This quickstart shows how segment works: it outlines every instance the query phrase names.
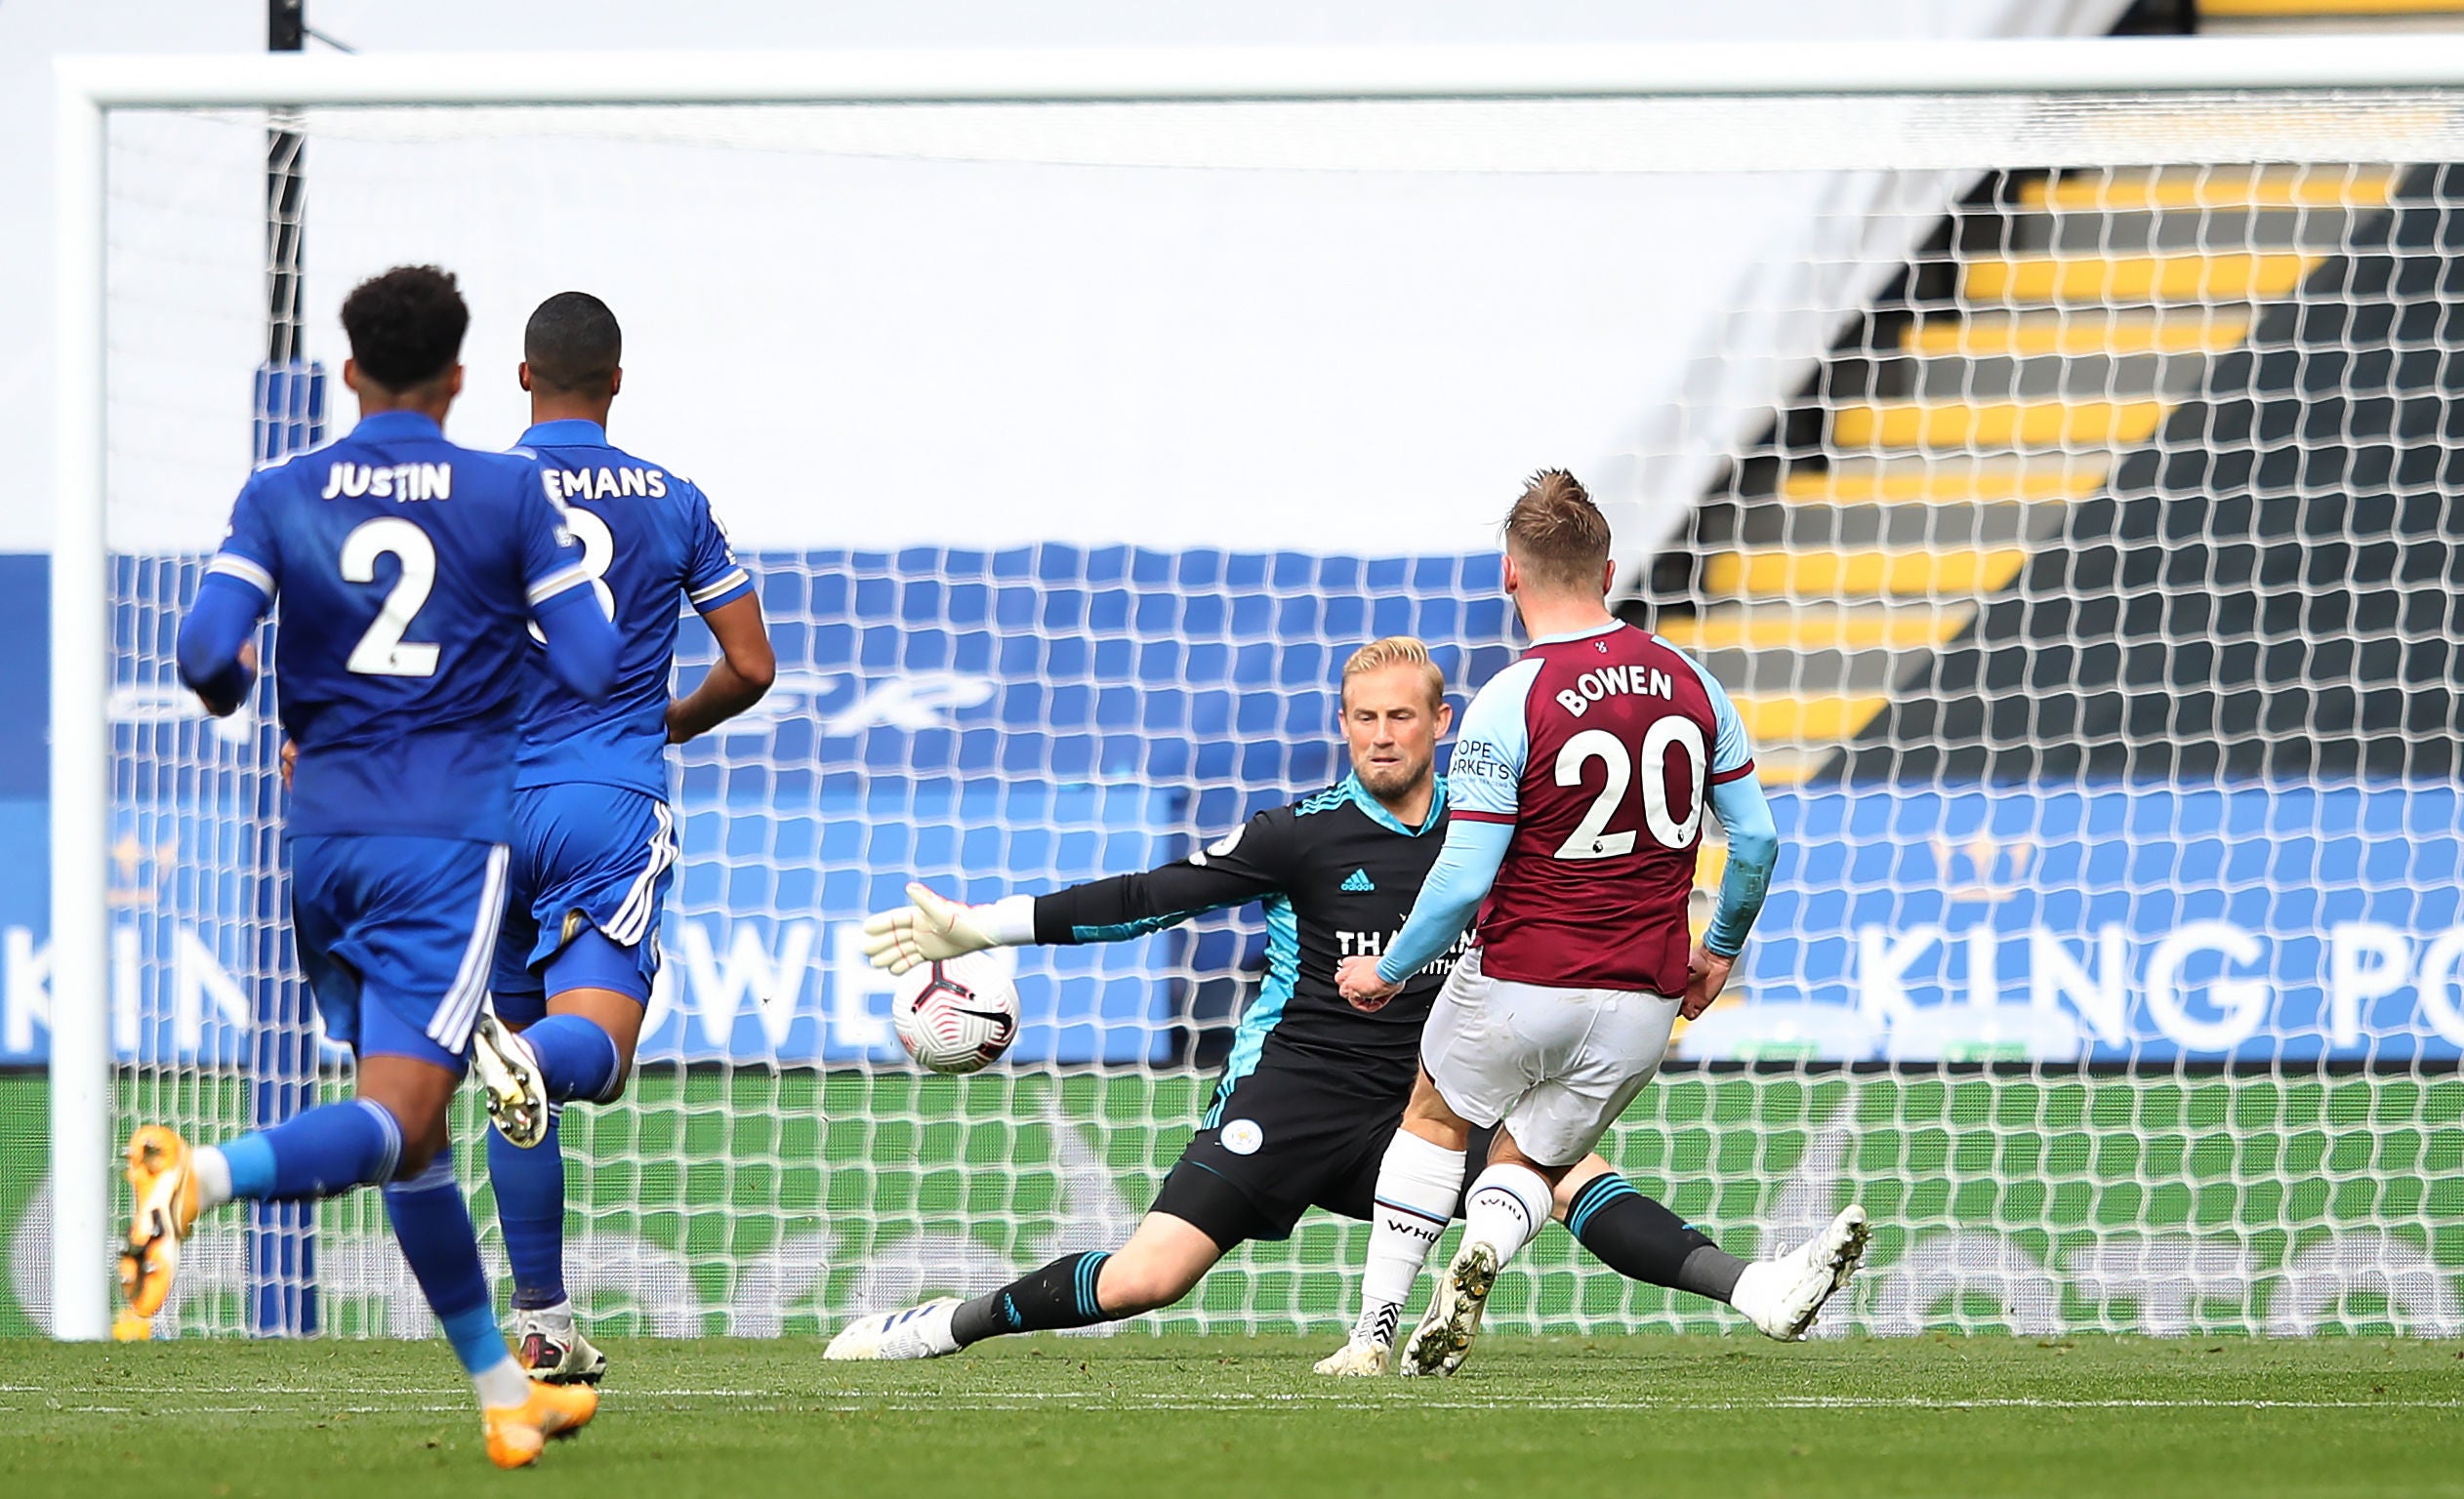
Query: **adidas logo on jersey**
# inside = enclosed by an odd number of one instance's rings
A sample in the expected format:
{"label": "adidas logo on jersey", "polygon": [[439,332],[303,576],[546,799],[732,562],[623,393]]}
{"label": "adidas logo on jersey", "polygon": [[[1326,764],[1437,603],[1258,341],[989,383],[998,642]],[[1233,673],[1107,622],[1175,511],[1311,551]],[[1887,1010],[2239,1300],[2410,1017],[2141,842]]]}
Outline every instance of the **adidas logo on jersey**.
{"label": "adidas logo on jersey", "polygon": [[1375,891],[1376,886],[1364,869],[1357,869],[1340,886],[1341,891],[1348,893],[1370,893]]}

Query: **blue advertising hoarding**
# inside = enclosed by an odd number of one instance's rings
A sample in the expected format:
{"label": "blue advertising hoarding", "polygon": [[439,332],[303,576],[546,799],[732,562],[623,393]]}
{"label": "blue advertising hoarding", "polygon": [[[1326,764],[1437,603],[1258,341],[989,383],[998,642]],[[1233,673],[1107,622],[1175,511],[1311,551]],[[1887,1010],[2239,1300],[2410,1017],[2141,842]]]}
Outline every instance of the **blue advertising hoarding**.
{"label": "blue advertising hoarding", "polygon": [[1686,1033],[1681,1054],[1698,1058],[1794,1055],[1842,1060],[2020,1059],[2107,1063],[2364,1061],[2394,1065],[2464,1055],[2464,799],[2453,787],[2252,786],[2194,790],[2108,785],[1943,790],[1859,788],[1779,794],[1773,802],[1788,851],[1744,971],[1743,993]]}
{"label": "blue advertising hoarding", "polygon": [[[750,718],[680,751],[683,859],[662,934],[667,962],[642,1050],[645,1059],[823,1066],[892,1060],[887,980],[865,965],[856,945],[863,915],[896,903],[910,876],[975,901],[1149,866],[1342,772],[1333,688],[1348,650],[1378,633],[1420,633],[1456,681],[1485,679],[1511,659],[1494,556],[1385,559],[1036,547],[1009,552],[783,553],[756,557],[780,659],[779,686]],[[2452,786],[2309,785],[2187,788],[2114,786],[1944,789],[1863,786],[1774,793],[1788,853],[1733,997],[1681,1035],[1678,1055],[1873,1061],[1994,1058],[2122,1063],[2344,1060],[2397,1065],[2464,1056],[2464,807]],[[126,765],[110,852],[114,893],[113,1037],[123,1058],[238,1061],[264,950],[239,916],[255,896],[246,810],[262,736],[205,723],[168,675],[170,627],[199,569],[188,559],[124,559],[115,713]],[[1194,983],[1254,971],[1257,944],[1217,932],[1020,954],[1021,1062],[1139,1064],[1174,1054]],[[44,868],[30,856],[0,862],[0,1066],[39,1063],[49,1028]],[[42,839],[39,736],[2,745],[0,824],[21,850]],[[687,628],[685,678],[708,664],[709,642]]]}

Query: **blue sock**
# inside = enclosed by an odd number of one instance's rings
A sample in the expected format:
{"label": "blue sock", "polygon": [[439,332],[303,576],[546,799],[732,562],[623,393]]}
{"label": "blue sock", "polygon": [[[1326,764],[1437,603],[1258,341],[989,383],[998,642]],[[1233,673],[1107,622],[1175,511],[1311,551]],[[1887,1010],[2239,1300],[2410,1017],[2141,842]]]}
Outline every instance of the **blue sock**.
{"label": "blue sock", "polygon": [[604,1029],[585,1016],[567,1014],[547,1016],[520,1033],[539,1060],[547,1092],[552,1101],[559,1103],[577,1098],[594,1102],[603,1101],[617,1083],[621,1063],[615,1042]]}
{"label": "blue sock", "polygon": [[487,1137],[489,1174],[514,1286],[513,1304],[517,1310],[553,1307],[568,1299],[562,1276],[566,1186],[557,1116],[561,1111],[552,1106],[549,1129],[539,1146],[527,1150],[514,1147],[492,1127]]}
{"label": "blue sock", "polygon": [[361,1185],[386,1182],[392,1176],[402,1147],[399,1126],[388,1110],[370,1100],[358,1099],[309,1109],[267,1130],[241,1136],[219,1147],[230,1168],[233,1197],[255,1199],[304,1199],[333,1195]]}
{"label": "blue sock", "polygon": [[450,1146],[417,1177],[388,1185],[384,1194],[387,1210],[401,1251],[466,1370],[475,1377],[512,1359],[498,1325],[468,1209],[453,1175]]}

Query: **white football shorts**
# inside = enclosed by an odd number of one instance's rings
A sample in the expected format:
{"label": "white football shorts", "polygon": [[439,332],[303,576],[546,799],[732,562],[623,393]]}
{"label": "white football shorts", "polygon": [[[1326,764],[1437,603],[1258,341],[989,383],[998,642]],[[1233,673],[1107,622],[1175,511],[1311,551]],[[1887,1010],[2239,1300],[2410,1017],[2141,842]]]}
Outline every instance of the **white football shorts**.
{"label": "white football shorts", "polygon": [[1680,1000],[1648,993],[1554,988],[1487,978],[1476,948],[1461,955],[1432,1008],[1421,1041],[1421,1063],[1451,1108],[1476,1126],[1503,1124],[1525,1155],[1541,1164],[1565,1167],[1582,1159],[1658,1072],[1665,1056]]}

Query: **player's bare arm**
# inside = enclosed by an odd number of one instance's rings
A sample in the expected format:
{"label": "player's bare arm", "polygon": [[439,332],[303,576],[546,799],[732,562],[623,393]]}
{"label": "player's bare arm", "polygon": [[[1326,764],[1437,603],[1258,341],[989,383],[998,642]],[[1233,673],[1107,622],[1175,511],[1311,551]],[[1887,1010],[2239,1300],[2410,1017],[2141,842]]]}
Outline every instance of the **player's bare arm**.
{"label": "player's bare arm", "polygon": [[768,691],[775,676],[775,658],[761,612],[758,593],[749,593],[710,611],[704,618],[722,655],[689,695],[671,704],[667,711],[668,743],[681,745],[755,706]]}

